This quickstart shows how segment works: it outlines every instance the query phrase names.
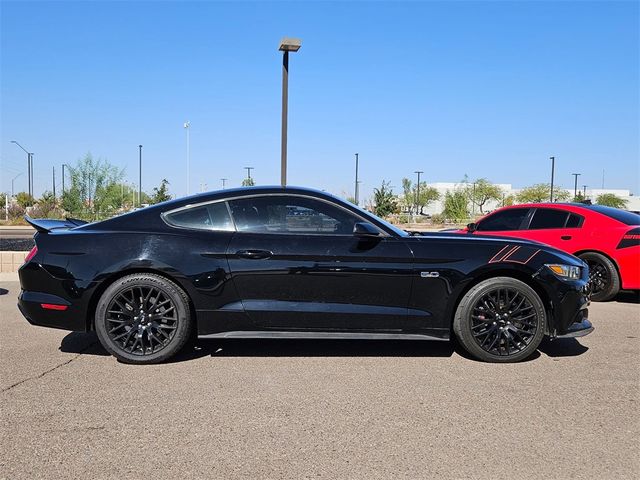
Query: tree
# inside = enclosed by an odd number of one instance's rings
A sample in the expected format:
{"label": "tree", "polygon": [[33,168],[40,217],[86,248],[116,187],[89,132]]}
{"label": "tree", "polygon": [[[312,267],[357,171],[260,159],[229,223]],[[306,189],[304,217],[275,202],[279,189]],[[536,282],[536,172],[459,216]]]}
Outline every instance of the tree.
{"label": "tree", "polygon": [[619,197],[612,193],[605,193],[597,196],[596,203],[599,205],[607,206],[622,209],[626,208],[628,201]]}
{"label": "tree", "polygon": [[[536,184],[522,189],[516,196],[519,203],[534,203],[549,202],[551,189],[550,184],[542,183],[540,184]],[[554,201],[565,201],[571,198],[570,193],[566,190],[558,189],[554,189]]]}
{"label": "tree", "polygon": [[502,206],[510,206],[515,204],[516,199],[514,195],[503,195],[502,202]]}
{"label": "tree", "polygon": [[57,204],[58,203],[56,198],[51,191],[44,191],[41,197],[31,211],[31,215],[36,218],[62,218],[63,212],[58,209]]}
{"label": "tree", "polygon": [[88,217],[94,219],[111,211],[119,206],[117,199],[122,199],[122,194],[118,195],[118,189],[116,184],[122,180],[124,172],[104,159],[94,159],[91,153],[87,153],[84,158],[80,159],[74,167],[70,168],[71,185],[63,197],[63,207],[73,215]]}
{"label": "tree", "polygon": [[578,191],[573,199],[573,202],[579,203],[584,201],[585,199],[582,192]]}
{"label": "tree", "polygon": [[255,186],[255,182],[253,178],[247,178],[242,181],[242,186],[245,187]]}
{"label": "tree", "polygon": [[19,192],[16,196],[16,201],[18,205],[24,209],[28,207],[35,205],[35,201],[34,197],[25,192]]}
{"label": "tree", "polygon": [[150,200],[150,203],[154,204],[166,201],[172,198],[168,192],[168,188],[169,182],[165,179],[163,179],[159,187],[154,187],[153,191],[153,195]]}
{"label": "tree", "polygon": [[382,218],[398,211],[397,200],[390,186],[390,182],[383,181],[381,187],[374,189],[374,204],[375,202],[374,213]]}
{"label": "tree", "polygon": [[434,202],[440,198],[440,194],[436,188],[428,186],[426,182],[420,182],[419,197],[418,195],[417,188],[415,187],[418,207],[419,209],[419,214],[423,214],[423,209],[430,203]]}
{"label": "tree", "polygon": [[502,193],[499,187],[488,180],[484,178],[481,178],[476,180],[473,184],[467,186],[467,193],[471,202],[479,207],[480,213],[483,214],[483,208],[486,203],[491,200],[496,201],[502,199]]}
{"label": "tree", "polygon": [[456,190],[452,191],[447,191],[444,200],[444,209],[442,213],[445,218],[457,222],[465,221],[470,218],[469,207],[469,198],[465,190]]}
{"label": "tree", "polygon": [[433,187],[428,186],[426,182],[420,182],[419,198],[418,195],[418,191],[417,184],[414,185],[407,177],[402,179],[403,194],[402,199],[407,208],[409,213],[412,213],[415,206],[420,214],[422,214],[424,208],[430,203],[439,199],[440,197],[438,190]]}

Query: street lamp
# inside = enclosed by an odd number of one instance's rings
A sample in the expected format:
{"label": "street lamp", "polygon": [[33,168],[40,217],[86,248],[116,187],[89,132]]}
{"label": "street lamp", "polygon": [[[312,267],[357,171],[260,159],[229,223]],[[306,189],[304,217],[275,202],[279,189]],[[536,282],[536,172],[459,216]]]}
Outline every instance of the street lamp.
{"label": "street lamp", "polygon": [[14,181],[23,173],[20,173],[14,177],[11,181],[11,196],[14,197]]}
{"label": "street lamp", "polygon": [[555,156],[550,157],[550,158],[552,162],[551,177],[550,196],[550,202],[553,202],[554,181],[555,159]]}
{"label": "street lamp", "polygon": [[253,167],[245,167],[243,168],[247,170],[247,186],[251,186],[251,170],[255,168]]}
{"label": "street lamp", "polygon": [[283,52],[282,87],[282,116],[281,139],[281,185],[286,187],[287,165],[287,136],[288,96],[288,76],[289,52],[297,52],[301,46],[301,39],[285,38],[280,41],[279,50]]}
{"label": "street lamp", "polygon": [[583,197],[586,201],[586,189],[588,185],[583,185]]}
{"label": "street lamp", "polygon": [[22,146],[18,141],[12,140],[11,143],[16,144],[20,148],[27,154],[28,168],[28,193],[31,198],[33,194],[33,176],[32,167],[33,157],[33,153],[31,153]]}
{"label": "street lamp", "polygon": [[183,126],[186,132],[186,152],[187,174],[187,187],[186,192],[188,196],[190,192],[190,133],[189,135],[190,127],[190,121],[186,121]]}
{"label": "street lamp", "polygon": [[224,191],[226,183],[226,181],[229,179],[225,178],[221,178],[222,184],[222,188]]}
{"label": "street lamp", "polygon": [[359,154],[355,152],[355,183],[354,196],[355,204],[358,205],[359,203],[359,189],[358,170]]}
{"label": "street lamp", "polygon": [[419,206],[420,184],[420,175],[425,172],[421,171],[415,171],[414,173],[418,174],[417,175],[417,185],[416,204],[416,213],[419,214],[418,210]]}
{"label": "street lamp", "polygon": [[142,180],[142,150],[143,146],[142,145],[138,145],[139,151],[139,187],[138,202],[138,206],[141,206]]}
{"label": "street lamp", "polygon": [[572,173],[572,174],[574,177],[574,201],[577,196],[577,192],[578,176],[582,175],[579,173]]}

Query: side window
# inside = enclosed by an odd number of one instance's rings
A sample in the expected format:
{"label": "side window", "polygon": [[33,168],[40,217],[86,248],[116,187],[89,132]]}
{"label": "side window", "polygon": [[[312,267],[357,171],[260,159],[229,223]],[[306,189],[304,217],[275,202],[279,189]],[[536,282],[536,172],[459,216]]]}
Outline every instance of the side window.
{"label": "side window", "polygon": [[558,209],[538,208],[535,211],[529,227],[530,230],[537,229],[559,229],[564,228],[568,217],[568,212],[563,210]]}
{"label": "side window", "polygon": [[171,225],[186,228],[212,230],[233,231],[234,229],[225,201],[206,205],[197,206],[188,208],[165,215],[165,220]]}
{"label": "side window", "polygon": [[298,234],[351,234],[358,218],[346,211],[324,202],[304,197],[286,196],[264,196],[233,200],[229,202],[233,217],[238,231],[251,232],[283,233]]}
{"label": "side window", "polygon": [[506,210],[500,211],[489,216],[482,220],[478,225],[477,231],[498,231],[519,230],[521,225],[529,210],[528,208],[512,208]]}
{"label": "side window", "polygon": [[566,228],[578,228],[582,227],[583,222],[584,218],[582,216],[575,214],[571,213],[567,221]]}

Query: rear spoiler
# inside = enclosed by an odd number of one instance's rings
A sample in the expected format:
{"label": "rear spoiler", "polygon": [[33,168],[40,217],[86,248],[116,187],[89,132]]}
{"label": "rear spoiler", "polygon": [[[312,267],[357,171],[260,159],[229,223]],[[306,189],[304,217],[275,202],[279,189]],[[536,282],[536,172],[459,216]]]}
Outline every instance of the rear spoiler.
{"label": "rear spoiler", "polygon": [[65,229],[71,229],[89,223],[84,221],[70,218],[64,220],[48,219],[34,219],[26,215],[24,217],[27,222],[39,232],[46,233],[56,230]]}

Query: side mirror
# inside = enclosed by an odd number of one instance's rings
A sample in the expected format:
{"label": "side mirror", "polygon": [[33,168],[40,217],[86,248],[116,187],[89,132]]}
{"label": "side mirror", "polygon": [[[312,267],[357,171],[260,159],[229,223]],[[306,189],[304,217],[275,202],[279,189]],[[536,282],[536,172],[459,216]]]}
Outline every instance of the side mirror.
{"label": "side mirror", "polygon": [[476,231],[478,226],[476,223],[469,223],[467,226],[467,231],[468,233],[472,233]]}
{"label": "side mirror", "polygon": [[365,222],[358,222],[354,224],[353,235],[360,237],[376,237],[380,235],[379,231],[376,227],[369,223]]}

